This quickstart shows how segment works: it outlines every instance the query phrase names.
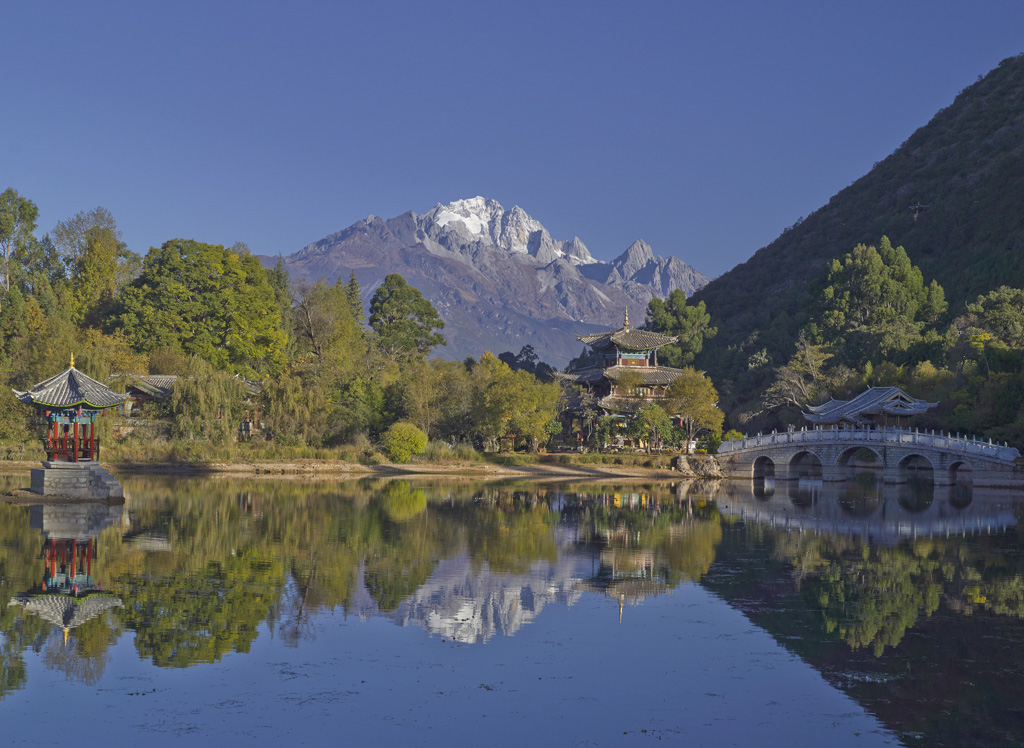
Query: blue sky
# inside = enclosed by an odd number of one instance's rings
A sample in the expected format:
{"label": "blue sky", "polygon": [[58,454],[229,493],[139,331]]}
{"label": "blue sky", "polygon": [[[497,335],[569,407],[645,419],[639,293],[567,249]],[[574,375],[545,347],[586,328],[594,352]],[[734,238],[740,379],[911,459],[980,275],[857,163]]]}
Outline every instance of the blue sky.
{"label": "blue sky", "polygon": [[678,256],[709,275],[721,275],[872,167],[971,83],[1006,57],[1024,52],[1024,2],[551,2],[204,2],[23,2],[5,7],[0,60],[0,190],[11,186],[40,206],[39,235],[74,213],[101,205],[113,213],[130,247],[139,253],[176,236],[229,245],[243,240],[258,254],[288,254],[371,213],[387,217],[478,194],[523,207],[561,240],[579,235],[598,259],[610,259],[641,237],[660,254]]}

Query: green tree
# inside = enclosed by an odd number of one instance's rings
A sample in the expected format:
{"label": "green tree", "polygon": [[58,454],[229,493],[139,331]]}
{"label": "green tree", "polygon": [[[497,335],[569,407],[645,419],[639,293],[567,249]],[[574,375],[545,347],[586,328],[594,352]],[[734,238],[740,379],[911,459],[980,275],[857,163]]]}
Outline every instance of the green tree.
{"label": "green tree", "polygon": [[334,382],[352,377],[362,365],[365,357],[365,348],[362,329],[352,314],[344,285],[339,281],[329,287],[322,279],[310,284],[301,278],[294,286],[294,303],[300,344],[298,350],[301,358],[309,362],[318,377],[324,371]]}
{"label": "green tree", "polygon": [[801,409],[810,404],[823,402],[831,393],[835,380],[827,366],[832,356],[825,346],[812,344],[806,334],[802,332],[797,341],[796,352],[787,364],[777,369],[775,379],[764,394],[763,405],[765,410],[773,410],[784,407],[791,406]]}
{"label": "green tree", "polygon": [[176,348],[211,362],[215,367],[251,376],[264,372],[275,373],[283,369],[285,337],[277,304],[262,267],[257,259],[248,254],[239,254],[221,246],[179,239],[150,250],[145,259],[142,274],[122,290],[109,327],[123,328],[139,351],[148,353],[159,348]]}
{"label": "green tree", "polygon": [[664,406],[667,412],[678,415],[682,429],[686,439],[686,451],[689,452],[691,443],[703,432],[720,432],[724,419],[724,413],[717,407],[718,394],[711,380],[702,372],[686,366],[681,374],[669,387],[666,393]]}
{"label": "green tree", "polygon": [[662,443],[671,439],[673,428],[670,418],[663,408],[655,403],[645,403],[637,412],[631,422],[631,430],[634,435],[646,442],[648,451],[655,447],[660,448]]}
{"label": "green tree", "polygon": [[34,202],[21,196],[12,188],[7,188],[0,196],[0,251],[3,255],[2,286],[5,291],[10,289],[11,271],[10,259],[19,251],[24,251],[25,247],[34,241],[33,233],[38,215],[38,209]]}
{"label": "green tree", "polygon": [[345,294],[354,320],[361,326],[365,323],[366,318],[362,290],[357,278],[354,269],[345,287]]}
{"label": "green tree", "polygon": [[532,374],[525,371],[514,371],[488,351],[475,366],[473,372],[475,383],[473,414],[474,428],[482,438],[493,446],[503,437],[510,435],[526,439],[530,450],[535,452],[548,434],[547,425],[554,417],[560,391],[559,385],[539,383]]}
{"label": "green tree", "polygon": [[393,462],[404,463],[409,462],[413,454],[421,454],[426,448],[428,442],[427,435],[413,424],[406,422],[399,422],[392,425],[383,436],[383,445],[388,456]]}
{"label": "green tree", "polygon": [[371,298],[369,324],[375,335],[376,342],[381,351],[393,359],[406,359],[410,357],[425,356],[436,346],[445,345],[446,341],[442,334],[436,331],[444,328],[444,323],[431,303],[423,297],[419,290],[411,286],[398,274],[389,274]]}
{"label": "green tree", "polygon": [[696,355],[702,351],[704,341],[717,335],[717,328],[710,325],[711,319],[702,300],[695,306],[688,306],[685,293],[677,289],[672,291],[666,299],[652,298],[648,306],[646,318],[646,327],[653,331],[676,337],[678,342],[661,347],[658,354],[662,364],[677,367],[692,363]]}
{"label": "green tree", "polygon": [[141,268],[141,258],[127,247],[111,213],[102,206],[88,211],[83,211],[57,224],[52,233],[52,244],[74,286],[74,295],[79,304],[78,317],[84,318],[90,315],[102,319],[109,310],[113,298],[118,291],[135,278]]}
{"label": "green tree", "polygon": [[[841,260],[833,260],[826,269],[821,285],[817,323],[824,341],[835,349],[840,362],[856,367],[868,360],[878,361],[892,355],[905,353],[913,346],[923,340],[926,326],[934,324],[947,309],[943,290],[934,280],[926,286],[920,269],[912,265],[903,247],[893,248],[887,237],[882,236],[878,247],[858,245]],[[932,331],[932,337],[937,341],[938,335]]]}
{"label": "green tree", "polygon": [[243,380],[226,372],[214,369],[209,363],[197,356],[190,358],[188,374],[178,378],[174,385],[171,398],[172,434],[175,438],[187,441],[206,441],[216,444],[224,444],[234,439],[238,432],[239,425],[247,413],[249,394],[246,390]]}

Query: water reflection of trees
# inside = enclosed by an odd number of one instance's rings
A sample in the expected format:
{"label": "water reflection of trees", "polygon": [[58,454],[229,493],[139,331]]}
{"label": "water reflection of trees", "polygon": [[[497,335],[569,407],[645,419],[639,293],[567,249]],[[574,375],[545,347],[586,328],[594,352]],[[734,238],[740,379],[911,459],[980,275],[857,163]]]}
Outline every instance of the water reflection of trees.
{"label": "water reflection of trees", "polygon": [[41,651],[51,627],[47,622],[34,616],[25,616],[20,607],[8,605],[8,601],[32,587],[37,566],[41,542],[40,531],[30,528],[28,519],[29,513],[28,507],[8,505],[0,502],[0,698],[10,691],[24,686],[26,677],[25,650]]}
{"label": "water reflection of trees", "polygon": [[[583,588],[629,603],[705,577],[722,550],[725,521],[708,487],[653,485],[621,487],[520,484],[428,483],[377,479],[338,483],[137,479],[131,482],[130,531],[110,526],[98,538],[97,582],[121,599],[125,607],[77,628],[66,646],[52,625],[5,605],[0,610],[0,694],[25,683],[24,650],[40,652],[44,663],[79,681],[94,682],[103,671],[109,647],[125,629],[133,632],[137,652],[159,666],[182,667],[249,650],[263,623],[277,636],[293,644],[315,637],[317,615],[337,609],[389,614],[421,589],[442,562],[465,557],[476,574],[523,576],[538,564],[553,566],[563,552],[582,553],[598,561]],[[776,562],[788,569],[798,592],[820,619],[819,627],[854,647],[879,652],[900,642],[907,630],[944,603],[953,611],[1024,617],[1021,553],[1006,553],[1004,538],[908,540],[888,547],[874,547],[854,537],[782,531],[750,522],[734,527],[745,542],[766,544]],[[8,600],[32,586],[41,548],[39,532],[28,527],[27,509],[0,504],[0,593]],[[849,498],[856,503],[879,501],[868,488]]]}
{"label": "water reflection of trees", "polygon": [[697,581],[706,573],[715,557],[716,549],[722,538],[721,520],[716,505],[705,500],[676,502],[671,495],[660,501],[652,495],[655,503],[635,506],[628,503],[623,507],[619,493],[613,492],[609,497],[584,503],[575,514],[574,521],[578,523],[578,544],[596,549],[599,553],[601,566],[594,581],[611,596],[618,596],[625,587],[613,582],[643,579],[655,581],[670,589],[685,581]]}
{"label": "water reflection of trees", "polygon": [[949,609],[966,615],[981,613],[1024,618],[1024,573],[1018,535],[1009,533],[992,536],[906,539],[893,546],[874,546],[864,539],[839,535],[791,532],[755,525],[750,532],[769,536],[775,558],[791,565],[794,580],[808,605],[820,613],[822,629],[843,639],[852,649],[869,648],[878,656],[888,647],[895,647],[921,617],[931,616],[943,602]]}

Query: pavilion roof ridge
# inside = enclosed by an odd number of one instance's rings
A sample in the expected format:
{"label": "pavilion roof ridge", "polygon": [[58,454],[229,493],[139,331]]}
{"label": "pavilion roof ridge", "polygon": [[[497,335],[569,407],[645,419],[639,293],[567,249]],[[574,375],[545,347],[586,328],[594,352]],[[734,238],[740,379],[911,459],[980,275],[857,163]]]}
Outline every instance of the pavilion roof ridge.
{"label": "pavilion roof ridge", "polygon": [[912,397],[898,386],[870,387],[860,394],[849,400],[837,400],[832,398],[827,402],[817,406],[808,406],[803,416],[813,423],[826,423],[842,421],[862,422],[867,420],[865,416],[889,415],[898,416],[919,415],[939,404]]}
{"label": "pavilion roof ridge", "polygon": [[102,409],[122,404],[127,396],[115,393],[106,385],[85,374],[73,366],[69,366],[67,369],[44,380],[26,391],[12,390],[21,402],[38,407],[61,408],[72,408],[84,405],[90,408]]}
{"label": "pavilion roof ridge", "polygon": [[652,350],[677,341],[677,337],[669,336],[643,328],[634,328],[627,325],[617,329],[584,335],[578,335],[577,339],[585,344],[597,349],[606,348],[613,344],[620,348],[639,351]]}

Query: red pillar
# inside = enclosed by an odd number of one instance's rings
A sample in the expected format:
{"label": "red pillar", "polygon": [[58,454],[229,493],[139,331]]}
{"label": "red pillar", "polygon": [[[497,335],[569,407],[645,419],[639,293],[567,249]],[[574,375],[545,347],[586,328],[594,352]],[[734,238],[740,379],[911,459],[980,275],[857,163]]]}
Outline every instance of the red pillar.
{"label": "red pillar", "polygon": [[55,578],[57,572],[56,568],[57,556],[56,548],[51,544],[48,550],[51,569],[51,578]]}
{"label": "red pillar", "polygon": [[92,558],[93,542],[91,538],[88,542],[87,551],[87,576],[91,577],[91,562]]}
{"label": "red pillar", "polygon": [[76,576],[77,548],[77,538],[72,541],[72,549],[70,571],[70,575],[72,578]]}
{"label": "red pillar", "polygon": [[77,462],[78,460],[79,431],[79,424],[76,418],[74,425],[73,457],[72,461]]}

